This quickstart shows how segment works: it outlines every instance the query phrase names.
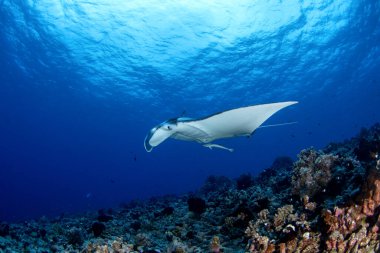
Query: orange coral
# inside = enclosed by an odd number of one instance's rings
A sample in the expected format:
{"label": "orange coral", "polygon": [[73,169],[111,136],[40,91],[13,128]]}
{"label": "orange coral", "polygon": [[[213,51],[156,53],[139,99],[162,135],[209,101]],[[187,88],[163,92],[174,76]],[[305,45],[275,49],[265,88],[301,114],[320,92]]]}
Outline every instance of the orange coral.
{"label": "orange coral", "polygon": [[[377,233],[379,230],[380,219],[378,210],[376,211],[380,205],[380,176],[377,170],[371,170],[367,179],[367,183],[363,187],[363,191],[359,199],[361,199],[362,205],[354,204],[350,206],[335,209],[334,215],[330,210],[325,210],[323,214],[324,221],[328,227],[327,231],[328,237],[326,244],[327,251],[350,252],[364,252],[360,249],[368,249],[379,250],[379,243],[376,239]],[[369,217],[375,221],[372,225],[368,220]],[[370,239],[375,237],[375,240]]]}
{"label": "orange coral", "polygon": [[214,236],[211,241],[210,245],[210,249],[211,253],[217,253],[221,252],[221,247],[220,240],[218,236]]}

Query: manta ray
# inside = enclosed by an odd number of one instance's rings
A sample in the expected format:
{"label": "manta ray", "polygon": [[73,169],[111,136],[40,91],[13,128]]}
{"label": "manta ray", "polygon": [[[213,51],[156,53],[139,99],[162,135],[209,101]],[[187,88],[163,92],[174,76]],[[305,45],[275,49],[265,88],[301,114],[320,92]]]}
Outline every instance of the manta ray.
{"label": "manta ray", "polygon": [[144,142],[144,146],[147,152],[151,152],[153,148],[157,146],[167,139],[170,138],[187,141],[195,141],[210,149],[215,148],[225,149],[232,152],[233,150],[211,142],[218,139],[245,136],[251,136],[255,130],[261,126],[267,119],[280,110],[291,105],[298,103],[297,101],[289,101],[287,102],[269,103],[243,107],[224,111],[197,119],[181,117],[167,120],[152,128],[147,135]]}

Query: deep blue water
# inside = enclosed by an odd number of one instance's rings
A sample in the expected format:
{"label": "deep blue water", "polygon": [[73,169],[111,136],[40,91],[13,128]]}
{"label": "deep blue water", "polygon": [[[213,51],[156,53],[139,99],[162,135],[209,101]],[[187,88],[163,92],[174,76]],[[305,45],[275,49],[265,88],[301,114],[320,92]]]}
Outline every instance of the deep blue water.
{"label": "deep blue water", "polygon": [[[286,155],[295,159],[299,150],[312,146],[320,148],[332,141],[341,141],[354,135],[363,127],[367,127],[380,120],[380,0],[316,0],[200,1],[131,1],[83,0],[73,1],[41,0],[0,0],[0,220],[13,221],[117,206],[121,202],[133,199],[173,193],[177,194],[193,191],[200,187],[207,176],[212,174],[236,177],[245,172],[255,174],[270,166],[275,157]],[[232,154],[223,150],[209,150],[198,144],[173,140],[166,141],[150,153],[145,152],[143,142],[146,134],[154,126],[167,119],[179,116],[200,117],[220,111],[242,106],[298,99],[299,104],[285,109],[268,120],[266,124],[299,121],[296,125],[261,129],[251,138],[228,139],[218,142],[236,150]]]}

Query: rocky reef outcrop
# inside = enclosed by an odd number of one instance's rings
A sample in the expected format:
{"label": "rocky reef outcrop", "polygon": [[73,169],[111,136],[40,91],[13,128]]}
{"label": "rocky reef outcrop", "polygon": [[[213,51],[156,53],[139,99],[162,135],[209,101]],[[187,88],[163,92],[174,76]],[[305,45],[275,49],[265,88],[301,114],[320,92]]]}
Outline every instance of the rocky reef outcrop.
{"label": "rocky reef outcrop", "polygon": [[260,211],[257,218],[251,221],[246,231],[246,235],[250,238],[247,247],[249,252],[352,252],[380,252],[379,236],[380,192],[380,136],[380,125],[375,125],[371,129],[362,131],[359,136],[340,144],[331,144],[323,150],[306,149],[301,152],[292,168],[290,192],[287,196],[289,202],[275,209],[265,209]]}

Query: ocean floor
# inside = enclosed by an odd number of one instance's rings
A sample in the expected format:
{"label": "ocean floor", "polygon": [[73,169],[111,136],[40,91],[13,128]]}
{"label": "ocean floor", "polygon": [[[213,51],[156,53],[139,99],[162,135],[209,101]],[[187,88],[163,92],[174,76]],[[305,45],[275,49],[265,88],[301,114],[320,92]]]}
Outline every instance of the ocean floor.
{"label": "ocean floor", "polygon": [[283,253],[296,252],[380,252],[380,123],[368,129],[363,129],[359,135],[342,143],[332,143],[322,150],[308,149],[301,151],[296,162],[286,157],[281,157],[275,160],[272,166],[256,177],[246,174],[233,180],[222,176],[210,176],[201,189],[194,193],[180,196],[166,196],[154,198],[144,202],[135,201],[124,205],[116,209],[107,209],[75,216],[63,216],[53,219],[43,218],[15,224],[0,223],[0,252],[142,252],[146,253],[163,252],[171,253],[192,252],[260,252],[264,253],[277,252]]}

